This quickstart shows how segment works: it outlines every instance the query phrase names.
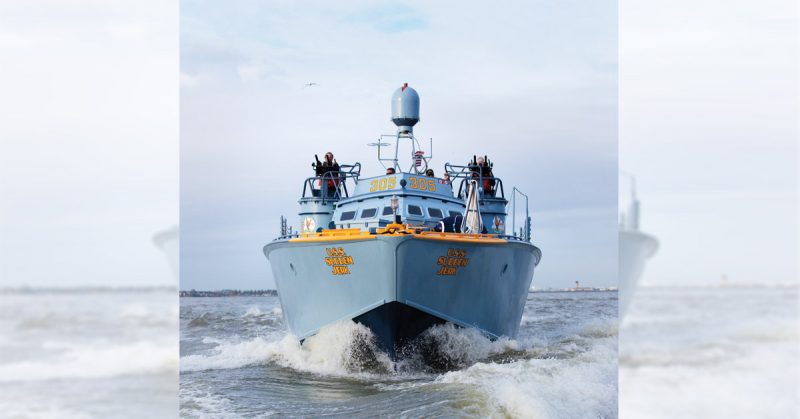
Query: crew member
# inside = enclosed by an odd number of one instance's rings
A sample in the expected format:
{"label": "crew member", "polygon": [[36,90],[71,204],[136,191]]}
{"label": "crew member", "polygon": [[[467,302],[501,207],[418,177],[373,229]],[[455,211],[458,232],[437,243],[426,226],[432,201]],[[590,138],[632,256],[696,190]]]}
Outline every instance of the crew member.
{"label": "crew member", "polygon": [[429,168],[428,168],[425,173],[426,176],[431,177],[435,177],[435,175],[433,169]]}
{"label": "crew member", "polygon": [[326,194],[330,197],[335,196],[340,182],[340,173],[339,175],[340,168],[337,161],[336,161],[332,152],[327,152],[324,157],[324,161],[320,162],[318,158],[316,164],[314,165],[316,176],[320,177],[319,184],[321,189],[323,185],[323,180],[325,180]]}
{"label": "crew member", "polygon": [[495,182],[492,170],[492,165],[486,157],[474,157],[472,164],[470,166],[472,173],[472,178],[476,179],[483,179],[483,186],[484,193],[490,196],[494,196],[495,192],[494,190]]}
{"label": "crew member", "polygon": [[396,173],[395,170],[395,168],[391,167],[390,167],[386,169],[386,175],[392,175]]}

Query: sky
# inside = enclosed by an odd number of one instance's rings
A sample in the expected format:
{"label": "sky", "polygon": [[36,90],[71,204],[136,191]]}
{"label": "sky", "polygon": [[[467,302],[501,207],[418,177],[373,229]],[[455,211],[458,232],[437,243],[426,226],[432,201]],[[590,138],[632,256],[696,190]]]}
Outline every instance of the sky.
{"label": "sky", "polygon": [[[175,284],[165,257],[153,244],[152,235],[178,224],[178,122],[197,151],[184,155],[184,174],[194,174],[197,182],[184,182],[184,199],[198,199],[183,214],[196,245],[184,246],[198,288],[269,287],[269,271],[260,249],[278,230],[278,216],[296,214],[297,179],[305,176],[312,154],[332,150],[345,161],[360,160],[367,172],[378,168],[365,144],[390,132],[388,97],[401,82],[410,82],[423,97],[419,137],[435,137],[435,168],[474,153],[491,155],[507,184],[516,184],[531,196],[535,240],[545,255],[535,280],[563,286],[595,267],[610,273],[613,260],[592,250],[606,247],[613,209],[606,189],[586,187],[592,182],[604,183],[617,157],[591,147],[613,141],[616,92],[616,5],[572,3],[500,6],[479,10],[445,4],[350,3],[346,10],[317,3],[296,11],[290,2],[272,2],[268,10],[253,3],[182,3],[155,1],[0,2],[0,286],[149,285]],[[658,237],[661,249],[648,265],[643,282],[656,285],[717,283],[723,274],[732,282],[781,283],[797,280],[798,247],[797,6],[793,0],[759,2],[671,2],[622,1],[619,5],[619,168],[637,174],[644,229]],[[622,180],[620,205],[627,205],[627,184]],[[319,89],[301,89],[309,81],[320,83]],[[179,54],[179,22],[185,41]],[[179,91],[184,111],[178,120]]]}
{"label": "sky", "polygon": [[[617,15],[616,2],[518,2],[483,8],[443,2],[313,2],[183,1],[181,5],[181,289],[268,288],[275,286],[261,248],[278,234],[281,214],[298,228],[297,201],[314,155],[333,151],[340,163],[361,161],[364,175],[381,173],[373,148],[365,146],[383,134],[395,133],[389,118],[391,92],[407,81],[421,96],[421,121],[414,130],[419,139],[434,138],[432,165],[439,174],[446,162],[463,163],[474,154],[488,154],[509,192],[513,184],[529,195],[534,241],[544,253],[533,282],[538,287],[569,287],[577,280],[588,286],[616,285],[617,239]],[[320,85],[304,89],[311,81]]]}
{"label": "sky", "polygon": [[32,286],[37,287],[178,285],[163,253],[152,243],[154,234],[178,224],[178,6],[167,2],[149,0],[133,2],[74,1],[0,2],[0,179],[0,287]]}
{"label": "sky", "polygon": [[[653,285],[718,285],[724,275],[729,283],[750,284],[796,284],[798,276],[798,120],[798,21],[796,1],[774,0],[761,2],[729,1],[722,7],[713,2],[680,1],[668,3],[623,1],[620,10],[620,169],[637,175],[642,228],[660,239],[660,250],[647,266],[642,283]],[[630,197],[621,194],[623,208]],[[629,186],[621,183],[623,193]]]}

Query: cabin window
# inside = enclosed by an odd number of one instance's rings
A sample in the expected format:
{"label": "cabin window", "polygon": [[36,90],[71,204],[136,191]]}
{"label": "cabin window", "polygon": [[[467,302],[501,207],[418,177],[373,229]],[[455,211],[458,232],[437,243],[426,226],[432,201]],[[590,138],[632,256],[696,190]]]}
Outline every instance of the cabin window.
{"label": "cabin window", "polygon": [[384,216],[389,215],[393,215],[394,213],[393,209],[391,207],[387,206],[388,207],[384,207],[383,210],[382,215]]}
{"label": "cabin window", "polygon": [[458,216],[462,215],[462,213],[457,211],[449,211],[449,216],[452,217]]}
{"label": "cabin window", "polygon": [[376,215],[377,211],[377,208],[369,208],[371,209],[366,209],[362,210],[361,215],[361,219],[368,218],[372,218]]}
{"label": "cabin window", "polygon": [[355,218],[355,211],[346,211],[341,214],[340,221],[342,221],[351,220]]}
{"label": "cabin window", "polygon": [[421,207],[414,205],[409,205],[408,208],[408,214],[411,215],[421,216],[423,215]]}
{"label": "cabin window", "polygon": [[443,214],[441,209],[436,208],[428,208],[428,213],[431,218],[436,218],[440,219],[443,218]]}

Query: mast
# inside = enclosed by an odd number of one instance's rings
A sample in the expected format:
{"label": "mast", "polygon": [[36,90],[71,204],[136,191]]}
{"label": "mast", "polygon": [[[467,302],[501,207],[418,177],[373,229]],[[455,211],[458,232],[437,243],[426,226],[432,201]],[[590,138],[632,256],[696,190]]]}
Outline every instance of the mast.
{"label": "mast", "polygon": [[[432,157],[432,138],[430,142],[430,154],[426,154],[413,133],[413,128],[419,121],[419,94],[405,82],[402,87],[398,88],[392,95],[391,103],[392,115],[391,120],[397,127],[397,134],[381,135],[377,142],[367,145],[378,147],[378,161],[385,168],[393,168],[400,173],[404,171],[399,162],[400,142],[408,140],[410,144],[411,152],[410,156],[411,164],[405,172],[420,174],[425,173],[428,167],[428,163]],[[395,139],[394,155],[390,157],[383,157],[380,150],[385,146],[390,146],[390,143],[382,142],[386,137]]]}

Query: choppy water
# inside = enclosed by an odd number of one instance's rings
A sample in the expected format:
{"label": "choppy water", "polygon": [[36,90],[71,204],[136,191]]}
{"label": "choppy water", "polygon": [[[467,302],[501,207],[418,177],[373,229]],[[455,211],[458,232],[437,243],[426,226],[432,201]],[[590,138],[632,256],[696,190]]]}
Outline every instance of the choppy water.
{"label": "choppy water", "polygon": [[762,289],[645,288],[637,291],[632,307],[620,331],[620,416],[632,418],[731,418],[800,418],[800,325],[798,321],[798,288]]}
{"label": "choppy water", "polygon": [[491,342],[473,331],[445,325],[431,330],[427,342],[436,344],[436,358],[416,354],[396,364],[367,344],[371,333],[362,326],[349,322],[330,326],[301,346],[286,332],[278,299],[274,297],[182,298],[180,307],[181,351],[180,415],[190,417],[338,416],[364,417],[382,414],[412,417],[504,416],[549,418],[562,417],[612,418],[617,416],[617,293],[530,293],[518,339]]}
{"label": "choppy water", "polygon": [[86,293],[77,292],[43,293],[0,293],[0,417],[21,418],[35,417],[72,418],[97,417],[173,417],[178,407],[177,396],[178,346],[176,340],[178,301],[175,290],[149,290],[145,291]]}

